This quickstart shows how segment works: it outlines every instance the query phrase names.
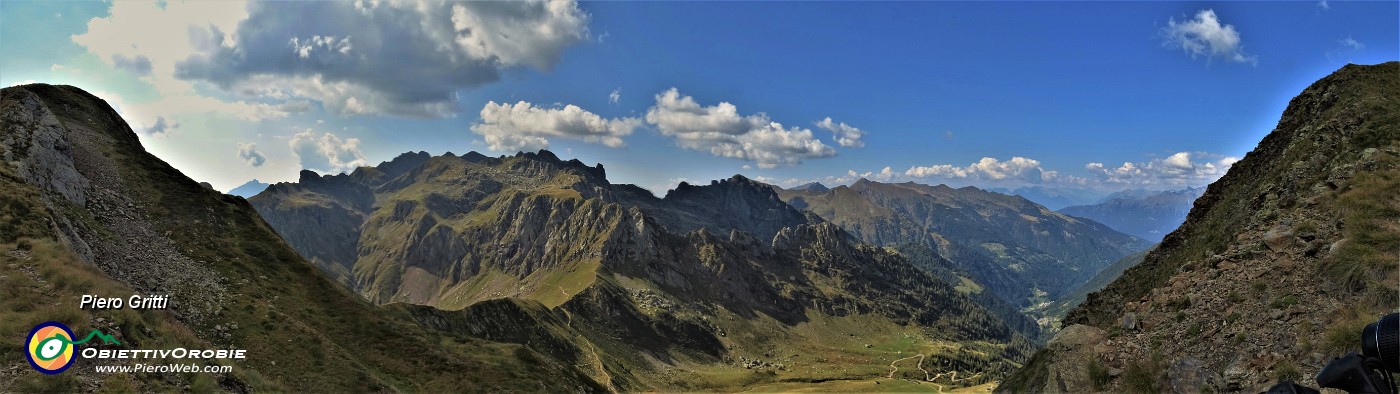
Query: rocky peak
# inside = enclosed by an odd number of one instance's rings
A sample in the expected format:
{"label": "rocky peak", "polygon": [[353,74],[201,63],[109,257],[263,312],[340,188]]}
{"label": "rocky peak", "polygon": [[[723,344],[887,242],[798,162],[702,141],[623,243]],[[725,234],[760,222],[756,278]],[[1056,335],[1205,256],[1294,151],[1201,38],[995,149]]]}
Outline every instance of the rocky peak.
{"label": "rocky peak", "polygon": [[521,157],[537,159],[556,163],[562,161],[554,153],[548,150],[543,149],[536,152],[517,152],[516,157]]}
{"label": "rocky peak", "polygon": [[740,174],[736,174],[727,179],[719,180],[712,180],[709,185],[699,186],[682,181],[678,184],[677,188],[668,192],[664,199],[669,200],[682,200],[723,196],[731,196],[740,194],[756,196],[766,199],[778,201],[777,193],[769,186],[760,182],[752,180]]}
{"label": "rocky peak", "polygon": [[793,227],[785,228],[776,233],[772,239],[771,246],[774,250],[785,250],[808,245],[819,245],[829,251],[835,251],[844,250],[852,241],[849,235],[837,225],[827,222],[812,224],[804,224]]}
{"label": "rocky peak", "polygon": [[391,179],[420,166],[433,156],[423,150],[418,152],[408,152],[401,154],[390,161],[382,162],[375,167],[383,173],[387,179]]}
{"label": "rocky peak", "polygon": [[545,168],[539,168],[524,164],[515,164],[513,168],[520,169],[527,169],[527,171],[554,171],[563,170],[576,172],[595,181],[599,181],[606,184],[606,173],[601,163],[591,167],[576,159],[564,161],[549,150],[541,150],[537,152],[518,152],[513,158],[523,159],[533,163],[542,163]]}
{"label": "rocky peak", "polygon": [[660,203],[678,213],[670,216],[667,226],[679,231],[687,231],[702,227],[710,227],[714,231],[727,231],[735,228],[763,239],[770,238],[782,228],[808,223],[806,215],[781,200],[771,186],[747,178],[741,175],[735,175],[727,179],[711,181],[709,185],[698,186],[683,182],[665,196]]}
{"label": "rocky peak", "polygon": [[297,182],[302,184],[306,184],[315,183],[321,180],[321,176],[317,172],[310,170],[304,169],[299,171],[299,177]]}
{"label": "rocky peak", "polygon": [[473,163],[481,163],[491,158],[475,151],[470,151],[460,156],[463,159]]}

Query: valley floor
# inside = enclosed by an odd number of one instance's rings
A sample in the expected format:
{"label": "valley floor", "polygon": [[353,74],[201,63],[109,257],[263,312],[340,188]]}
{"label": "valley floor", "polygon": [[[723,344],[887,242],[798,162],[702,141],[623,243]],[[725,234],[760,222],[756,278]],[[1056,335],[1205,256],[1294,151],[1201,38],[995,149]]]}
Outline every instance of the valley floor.
{"label": "valley floor", "polygon": [[940,384],[912,379],[879,378],[867,380],[839,380],[816,383],[804,382],[783,382],[759,385],[748,388],[745,392],[761,393],[766,392],[804,392],[819,393],[842,392],[918,392],[941,393],[990,393],[996,388],[996,381],[974,386],[950,389]]}

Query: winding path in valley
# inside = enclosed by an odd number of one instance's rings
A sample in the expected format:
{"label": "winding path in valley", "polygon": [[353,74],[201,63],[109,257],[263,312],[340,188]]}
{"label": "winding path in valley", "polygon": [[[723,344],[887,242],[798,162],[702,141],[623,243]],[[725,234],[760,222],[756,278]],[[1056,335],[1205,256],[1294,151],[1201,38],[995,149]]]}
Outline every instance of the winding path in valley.
{"label": "winding path in valley", "polygon": [[949,383],[954,384],[960,381],[964,381],[974,379],[980,376],[981,372],[959,379],[957,377],[958,371],[956,370],[930,375],[930,372],[922,367],[922,363],[926,357],[922,354],[920,354],[899,359],[890,362],[891,372],[885,377],[893,379],[898,370],[897,363],[914,358],[919,359],[915,367],[925,374],[925,381],[938,387],[938,392],[943,393],[945,386],[934,381],[944,376],[949,376]]}

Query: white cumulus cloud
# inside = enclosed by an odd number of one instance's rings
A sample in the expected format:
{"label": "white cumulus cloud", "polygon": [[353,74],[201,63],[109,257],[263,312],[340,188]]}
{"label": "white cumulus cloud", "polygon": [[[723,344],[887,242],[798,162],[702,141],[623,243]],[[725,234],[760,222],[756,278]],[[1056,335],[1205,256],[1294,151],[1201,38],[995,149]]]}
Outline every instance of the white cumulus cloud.
{"label": "white cumulus cloud", "polygon": [[248,4],[242,1],[197,2],[189,1],[151,2],[121,1],[112,2],[107,15],[89,19],[86,32],[71,37],[73,42],[82,46],[98,58],[117,68],[132,71],[154,85],[157,90],[165,94],[182,93],[191,90],[190,84],[174,78],[176,64],[199,52],[235,45],[236,37],[230,35],[248,16]]}
{"label": "white cumulus cloud", "polygon": [[165,117],[158,117],[155,122],[145,129],[148,134],[155,136],[163,136],[167,133],[179,127],[179,122],[167,121]]}
{"label": "white cumulus cloud", "polygon": [[1238,158],[1205,153],[1179,152],[1165,158],[1136,163],[1126,162],[1113,168],[1098,162],[1088,163],[1084,168],[1100,181],[1107,184],[1130,185],[1137,187],[1166,186],[1197,186],[1212,182],[1225,174]]}
{"label": "white cumulus cloud", "polygon": [[1215,12],[1211,9],[1198,11],[1194,18],[1178,21],[1174,18],[1170,19],[1167,26],[1161,31],[1166,40],[1166,45],[1179,47],[1193,57],[1202,56],[1208,59],[1219,58],[1231,62],[1257,64],[1257,56],[1244,53],[1240,35],[1234,26],[1222,23]]}
{"label": "white cumulus cloud", "polygon": [[866,144],[861,140],[865,133],[857,127],[850,126],[843,122],[839,123],[835,122],[829,117],[815,123],[817,127],[827,130],[833,133],[838,144],[843,147],[862,147]]}
{"label": "white cumulus cloud", "polygon": [[679,146],[688,149],[707,151],[716,156],[753,161],[761,168],[772,168],[782,165],[797,165],[804,159],[832,157],[836,154],[835,149],[816,138],[810,130],[795,127],[786,129],[782,124],[772,121],[766,114],[740,115],[733,104],[722,102],[713,106],[702,106],[691,97],[682,95],[673,88],[655,96],[655,105],[648,110],[645,119],[662,134],[674,138]]}
{"label": "white cumulus cloud", "polygon": [[[883,182],[888,182],[894,180],[900,174],[892,169],[890,166],[886,166],[878,172],[866,172],[859,175],[862,178]],[[849,172],[854,174],[854,169]]]}
{"label": "white cumulus cloud", "polygon": [[152,74],[152,63],[148,57],[141,55],[129,57],[119,54],[114,54],[111,59],[112,63],[115,68],[126,70],[138,76],[147,76]]}
{"label": "white cumulus cloud", "polygon": [[642,124],[640,119],[630,117],[607,119],[574,105],[567,105],[561,108],[542,108],[523,101],[513,105],[505,103],[498,104],[493,101],[487,103],[480,112],[481,121],[471,127],[472,131],[483,136],[490,149],[501,151],[547,149],[551,137],[580,139],[590,143],[599,143],[611,147],[625,146],[622,137],[630,134]]}
{"label": "white cumulus cloud", "polygon": [[1365,48],[1365,44],[1360,42],[1356,40],[1351,37],[1346,38],[1338,41],[1341,45],[1347,48],[1354,50],[1360,50]]}
{"label": "white cumulus cloud", "polygon": [[1021,157],[1014,157],[1004,162],[992,157],[985,157],[980,160],[965,166],[958,166],[947,164],[942,164],[927,166],[914,166],[905,171],[905,175],[918,178],[980,179],[985,180],[1018,180],[1030,182],[1038,182],[1042,180],[1043,171],[1038,160]]}
{"label": "white cumulus cloud", "polygon": [[258,150],[256,144],[250,143],[237,143],[239,157],[244,160],[245,163],[253,167],[260,167],[266,160],[265,156]]}
{"label": "white cumulus cloud", "polygon": [[348,55],[352,47],[349,36],[338,38],[334,36],[326,36],[314,35],[309,38],[303,39],[299,37],[291,37],[289,44],[296,55],[303,59],[307,59],[311,57],[313,53],[317,53],[323,56],[328,55]]}
{"label": "white cumulus cloud", "polygon": [[433,118],[451,116],[457,113],[457,91],[476,88],[498,80],[505,70],[522,67],[551,71],[566,48],[588,38],[588,17],[573,0],[482,2],[397,1],[381,2],[249,2],[243,19],[236,27],[212,30],[207,44],[176,62],[174,75],[183,80],[207,81],[233,92],[268,97],[296,97],[324,102],[326,108],[341,115],[383,114]]}
{"label": "white cumulus cloud", "polygon": [[[119,112],[135,128],[154,128],[160,123],[177,115],[202,113],[248,120],[259,120],[286,116],[287,112],[275,104],[253,100],[222,100],[199,94],[191,82],[174,77],[177,63],[201,52],[237,45],[236,37],[224,33],[234,31],[248,16],[248,4],[241,1],[197,2],[147,2],[122,1],[111,3],[107,15],[90,19],[87,23],[85,32],[71,36],[71,40],[113,68],[130,72],[149,84],[159,93],[156,98],[139,101],[123,100],[113,93],[102,97],[110,102],[122,101]],[[53,71],[63,70],[76,74],[100,74],[102,70],[90,70],[54,65]]]}
{"label": "white cumulus cloud", "polygon": [[331,174],[347,172],[359,167],[369,164],[361,152],[359,145],[360,141],[356,138],[347,138],[343,139],[329,132],[318,135],[315,131],[308,129],[293,136],[289,141],[289,146],[303,168]]}

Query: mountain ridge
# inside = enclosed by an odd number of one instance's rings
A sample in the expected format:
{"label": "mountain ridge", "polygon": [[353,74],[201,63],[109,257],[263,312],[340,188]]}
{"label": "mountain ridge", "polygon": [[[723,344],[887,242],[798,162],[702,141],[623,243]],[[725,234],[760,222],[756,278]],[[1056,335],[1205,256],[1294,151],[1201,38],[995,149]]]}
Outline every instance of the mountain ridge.
{"label": "mountain ridge", "polygon": [[839,186],[824,192],[804,190],[779,190],[781,197],[795,207],[804,209],[841,226],[865,241],[890,246],[917,244],[932,250],[928,264],[935,266],[954,266],[968,273],[971,279],[1018,308],[1030,307],[1058,297],[1122,256],[1147,247],[1146,243],[1097,223],[1075,219],[1049,210],[1022,197],[990,192],[973,187],[953,188],[946,185],[924,185],[916,183],[883,183],[862,179],[848,186]]}
{"label": "mountain ridge", "polygon": [[[550,343],[573,337],[574,350],[538,349],[542,353],[593,360],[593,377],[623,391],[657,387],[725,389],[696,383],[718,375],[763,370],[804,379],[871,379],[889,369],[872,361],[880,351],[921,351],[955,369],[982,374],[978,382],[998,377],[1032,348],[1031,342],[969,298],[886,249],[860,244],[842,229],[790,207],[771,187],[739,175],[701,185],[682,184],[661,198],[635,186],[608,183],[602,166],[562,160],[547,150],[493,158],[478,154],[432,156],[396,176],[378,167],[362,167],[347,175],[307,176],[301,182],[277,184],[250,201],[292,245],[375,304],[419,304],[446,310],[442,313],[410,306],[417,317],[453,321],[485,304],[517,321],[553,326],[535,337]],[[342,217],[351,231],[341,235],[304,225]],[[920,339],[893,348],[851,342],[891,336]],[[839,334],[821,326],[845,326],[861,320],[868,329]],[[816,361],[822,357],[846,359],[840,372]],[[499,330],[482,329],[502,340],[522,340]],[[655,338],[635,343],[637,350],[613,338]],[[794,358],[790,352],[808,353],[814,349],[826,356]],[[624,370],[647,371],[656,376],[617,373]],[[493,301],[502,298],[520,300],[510,306]],[[663,373],[680,364],[687,372]],[[656,356],[672,361],[658,365]]]}
{"label": "mountain ridge", "polygon": [[246,198],[249,198],[265,190],[271,184],[264,183],[255,178],[230,190],[226,194],[234,195]]}
{"label": "mountain ridge", "polygon": [[1060,209],[1056,212],[1097,221],[1122,232],[1127,233],[1152,242],[1158,242],[1182,223],[1197,198],[1206,191],[1204,187],[1178,190],[1151,192],[1140,190],[1133,190],[1115,193],[1096,204],[1071,206]]}
{"label": "mountain ridge", "polygon": [[1400,100],[1390,93],[1400,89],[1400,61],[1367,66],[1348,65],[1312,84],[1290,101],[1275,129],[1196,201],[1184,224],[1144,258],[1103,289],[1091,294],[1065,318],[1066,328],[998,389],[1011,392],[1154,391],[1262,391],[1279,380],[1298,380],[1315,375],[1330,358],[1360,348],[1360,327],[1397,308],[1395,275],[1398,257],[1393,247],[1400,237],[1392,223],[1400,218],[1400,204],[1394,200],[1400,179]]}

